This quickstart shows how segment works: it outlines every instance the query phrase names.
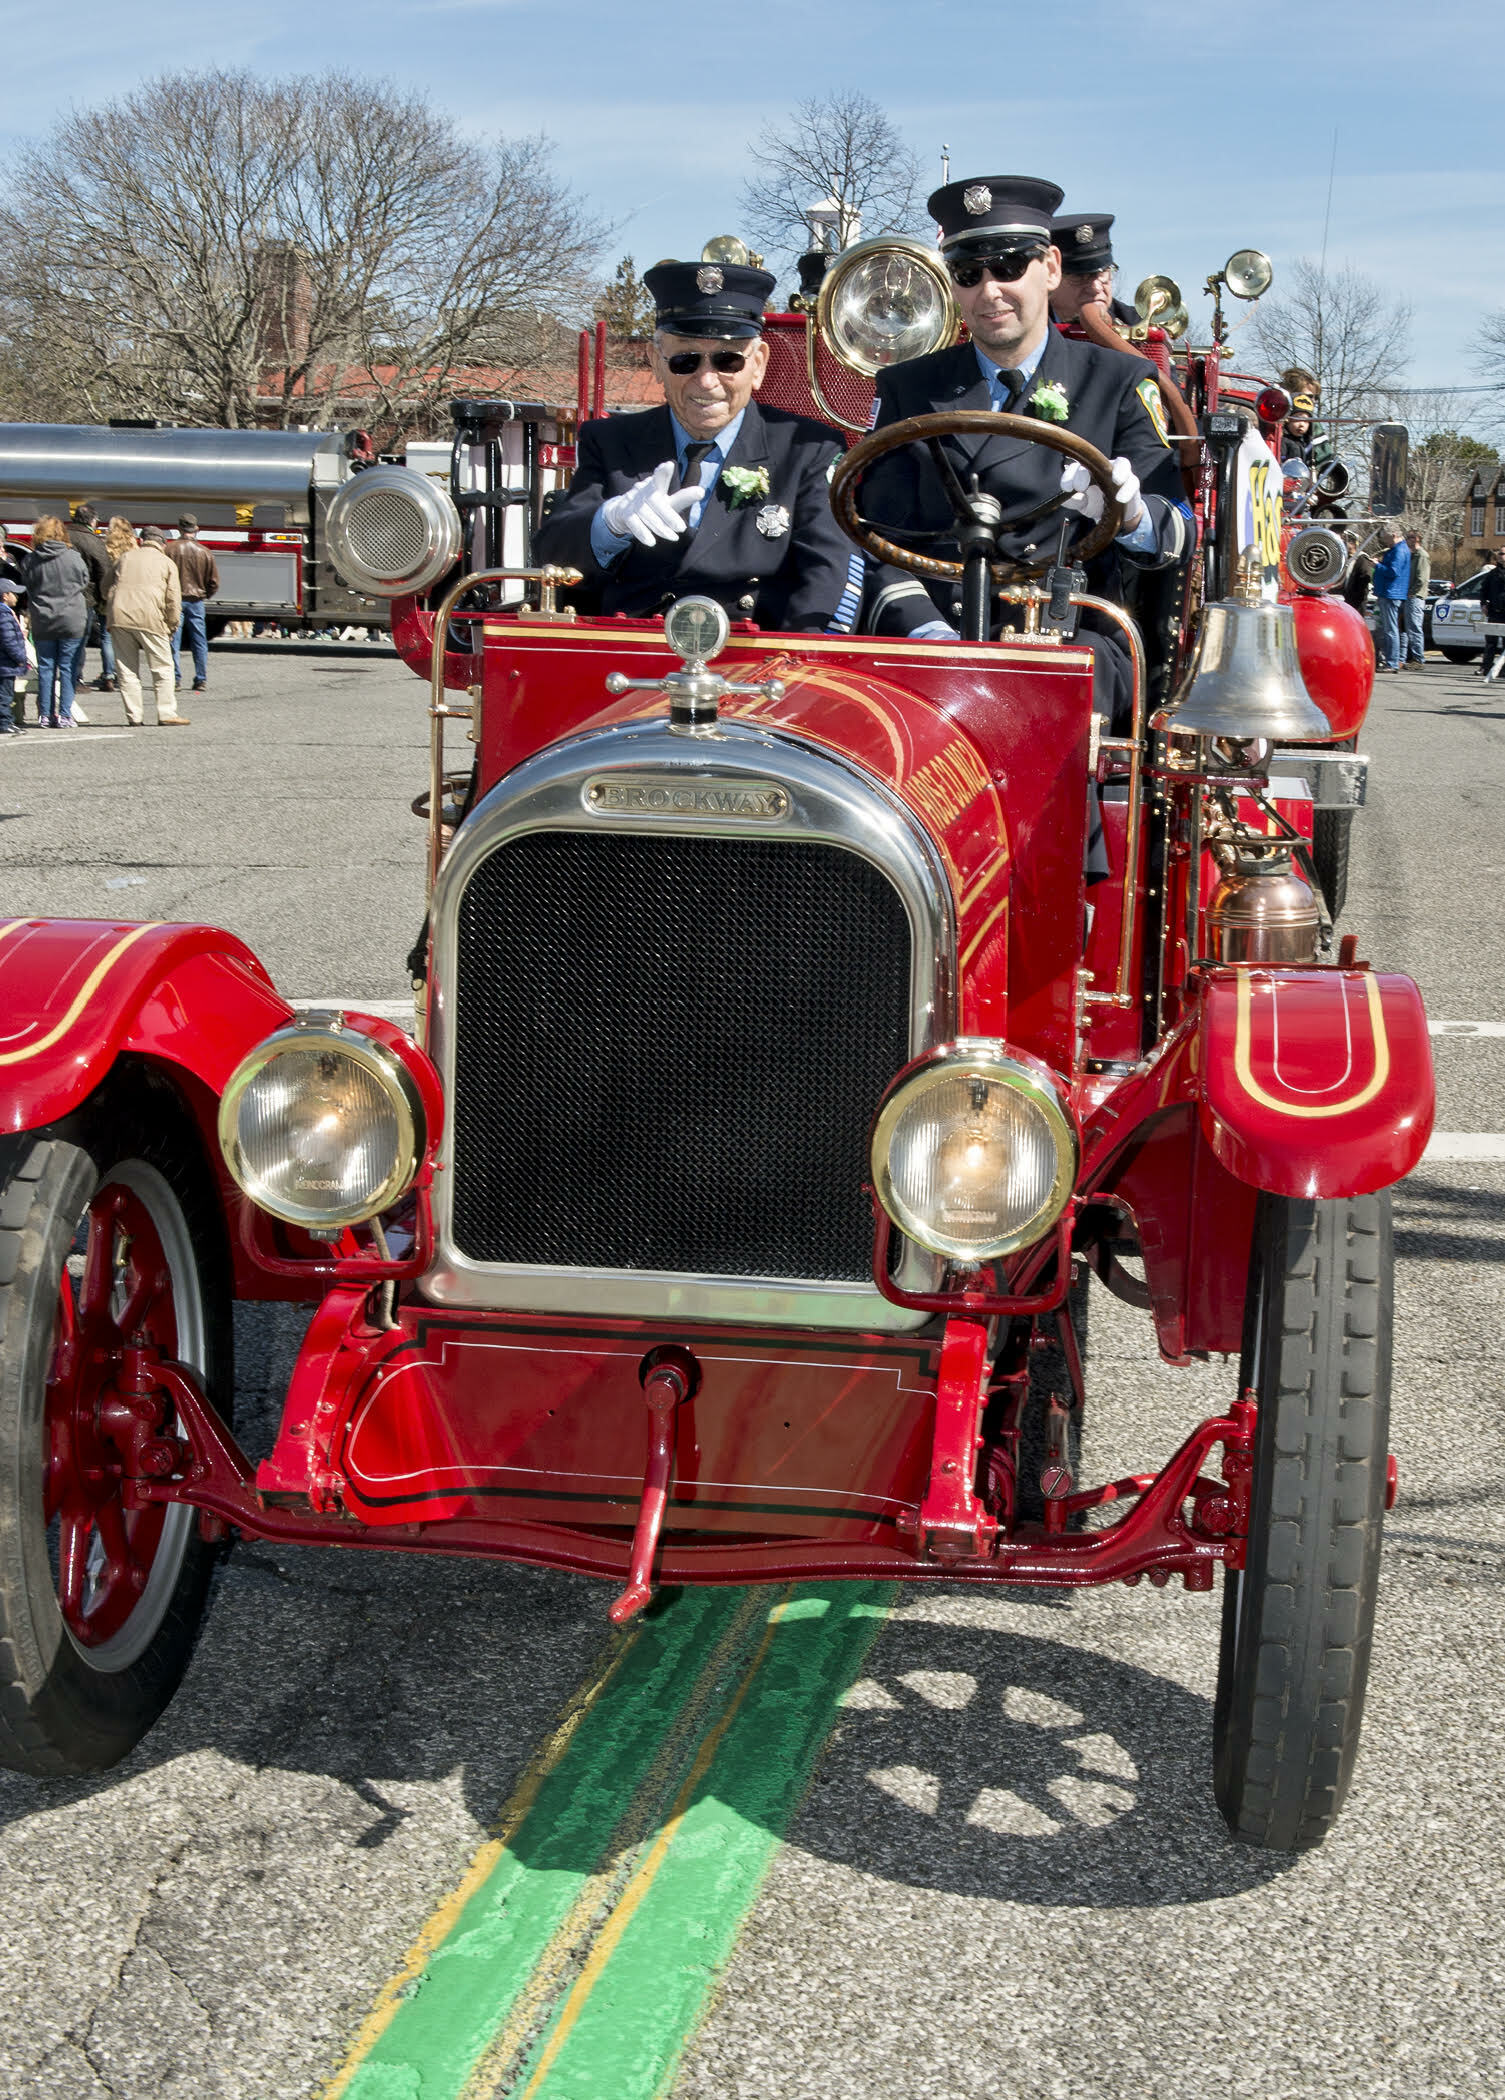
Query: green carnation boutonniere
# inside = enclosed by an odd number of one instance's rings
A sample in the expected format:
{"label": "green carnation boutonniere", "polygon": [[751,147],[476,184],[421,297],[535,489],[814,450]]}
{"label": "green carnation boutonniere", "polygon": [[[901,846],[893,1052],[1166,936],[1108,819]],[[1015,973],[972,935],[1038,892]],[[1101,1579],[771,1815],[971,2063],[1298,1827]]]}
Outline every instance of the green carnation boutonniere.
{"label": "green carnation boutonniere", "polygon": [[771,489],[767,468],[725,467],[719,477],[728,490],[730,503],[734,507],[741,507],[761,498],[767,497]]}
{"label": "green carnation boutonniere", "polygon": [[1070,409],[1069,399],[1065,391],[1058,383],[1050,382],[1038,385],[1030,398],[1030,404],[1042,419],[1062,424],[1067,421]]}

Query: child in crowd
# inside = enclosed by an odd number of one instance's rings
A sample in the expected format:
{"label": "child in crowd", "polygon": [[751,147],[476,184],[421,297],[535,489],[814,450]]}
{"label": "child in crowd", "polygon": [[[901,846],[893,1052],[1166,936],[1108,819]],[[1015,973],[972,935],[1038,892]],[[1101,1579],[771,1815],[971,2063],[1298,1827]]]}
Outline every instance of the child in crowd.
{"label": "child in crowd", "polygon": [[15,680],[26,675],[29,667],[24,632],[16,612],[17,590],[6,587],[11,579],[0,579],[0,736],[14,735],[20,731],[21,723],[13,718]]}

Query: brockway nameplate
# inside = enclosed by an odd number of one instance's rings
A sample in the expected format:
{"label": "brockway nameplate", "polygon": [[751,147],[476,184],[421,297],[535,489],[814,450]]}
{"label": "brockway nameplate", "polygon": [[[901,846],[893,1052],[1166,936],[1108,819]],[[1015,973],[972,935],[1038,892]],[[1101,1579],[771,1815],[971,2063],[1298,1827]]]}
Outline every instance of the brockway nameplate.
{"label": "brockway nameplate", "polygon": [[585,783],[585,802],[595,813],[652,817],[704,817],[750,821],[778,821],[787,815],[791,801],[787,790],[777,784],[755,780],[720,781],[688,780],[671,775],[595,776]]}

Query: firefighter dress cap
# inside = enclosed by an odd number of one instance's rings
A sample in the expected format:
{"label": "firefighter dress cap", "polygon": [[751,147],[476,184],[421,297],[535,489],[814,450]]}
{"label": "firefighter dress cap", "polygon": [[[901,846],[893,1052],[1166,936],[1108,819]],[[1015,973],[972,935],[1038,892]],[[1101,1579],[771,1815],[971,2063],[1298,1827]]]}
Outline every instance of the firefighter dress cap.
{"label": "firefighter dress cap", "polygon": [[969,179],[948,184],[928,197],[927,209],[939,226],[941,251],[950,254],[965,247],[993,250],[1052,243],[1052,215],[1059,207],[1065,192],[1056,184],[1033,178],[1001,175]]}
{"label": "firefighter dress cap", "polygon": [[645,272],[643,282],[655,303],[655,324],[658,329],[689,338],[752,338],[761,334],[763,309],[777,282],[771,273],[751,266],[722,263],[664,261]]}
{"label": "firefighter dress cap", "polygon": [[1115,220],[1112,213],[1077,213],[1056,216],[1052,225],[1053,239],[1061,254],[1063,273],[1068,274],[1092,275],[1115,265],[1109,232]]}

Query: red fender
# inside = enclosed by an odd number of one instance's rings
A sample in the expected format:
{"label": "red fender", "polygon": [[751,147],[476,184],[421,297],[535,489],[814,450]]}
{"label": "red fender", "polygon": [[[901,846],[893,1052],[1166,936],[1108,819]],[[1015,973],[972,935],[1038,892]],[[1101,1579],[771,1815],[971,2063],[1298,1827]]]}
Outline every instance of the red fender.
{"label": "red fender", "polygon": [[1339,597],[1298,591],[1292,606],[1302,678],[1312,698],[1327,716],[1334,741],[1354,739],[1363,728],[1374,685],[1375,655],[1373,640],[1361,615]]}
{"label": "red fender", "polygon": [[1204,992],[1194,1053],[1201,1126],[1217,1158],[1238,1180],[1275,1193],[1321,1199],[1371,1192],[1399,1180],[1419,1162],[1434,1121],[1434,1079],[1425,1012],[1419,991],[1409,978],[1362,969],[1232,969],[1210,976]]}
{"label": "red fender", "polygon": [[64,1116],[84,1101],[123,1053],[140,1053],[184,1070],[217,1096],[248,1049],[292,1014],[254,954],[231,933],[203,925],[30,919],[0,922],[0,1134],[38,1128]]}

